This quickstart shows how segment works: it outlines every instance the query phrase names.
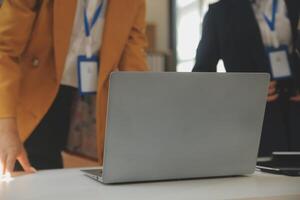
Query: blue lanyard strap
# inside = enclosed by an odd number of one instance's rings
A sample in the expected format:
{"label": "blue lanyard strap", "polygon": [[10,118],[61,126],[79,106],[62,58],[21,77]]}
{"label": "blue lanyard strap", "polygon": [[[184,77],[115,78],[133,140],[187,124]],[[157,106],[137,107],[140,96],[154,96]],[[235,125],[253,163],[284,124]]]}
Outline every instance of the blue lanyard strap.
{"label": "blue lanyard strap", "polygon": [[88,38],[91,34],[91,31],[92,29],[95,25],[102,11],[103,5],[104,0],[103,0],[101,4],[98,7],[95,12],[94,16],[93,16],[91,24],[89,24],[89,22],[87,14],[87,6],[84,10],[84,21],[85,33]]}
{"label": "blue lanyard strap", "polygon": [[264,13],[264,18],[266,22],[272,31],[275,31],[276,27],[276,15],[278,8],[278,0],[273,0],[272,9],[272,17],[271,21]]}

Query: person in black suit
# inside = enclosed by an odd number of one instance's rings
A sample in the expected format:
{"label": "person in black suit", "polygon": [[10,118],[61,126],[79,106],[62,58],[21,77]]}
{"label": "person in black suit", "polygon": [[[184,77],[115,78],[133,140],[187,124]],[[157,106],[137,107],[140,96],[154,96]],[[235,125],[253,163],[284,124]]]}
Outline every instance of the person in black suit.
{"label": "person in black suit", "polygon": [[211,5],[204,19],[202,38],[197,50],[196,63],[192,72],[216,72],[216,66],[219,60],[222,59],[227,72],[267,72],[271,74],[272,78],[269,89],[269,93],[260,146],[259,155],[261,157],[269,156],[274,151],[300,151],[300,67],[297,58],[295,45],[298,36],[297,31],[297,26],[299,18],[300,0],[222,0]]}

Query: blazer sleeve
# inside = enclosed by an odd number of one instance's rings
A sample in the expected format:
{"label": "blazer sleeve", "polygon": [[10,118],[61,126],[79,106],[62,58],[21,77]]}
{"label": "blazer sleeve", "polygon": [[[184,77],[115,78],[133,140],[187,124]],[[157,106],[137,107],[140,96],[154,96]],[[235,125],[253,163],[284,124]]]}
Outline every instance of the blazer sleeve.
{"label": "blazer sleeve", "polygon": [[24,50],[31,34],[34,21],[36,13],[34,12],[37,0],[5,0],[2,5],[0,12],[0,118],[16,117],[16,109],[18,101],[18,97],[20,85],[20,81],[22,76],[22,71],[18,61]]}
{"label": "blazer sleeve", "polygon": [[218,62],[220,58],[219,48],[219,44],[217,34],[214,18],[214,14],[212,10],[210,8],[205,17],[203,22],[202,37],[197,49],[196,57],[196,61],[195,65],[193,69],[193,72],[216,72],[216,67]]}
{"label": "blazer sleeve", "polygon": [[125,46],[122,57],[120,62],[119,69],[121,71],[147,71],[148,69],[148,65],[146,61],[146,54],[145,49],[147,45],[146,32],[145,34],[146,29],[145,10],[146,9],[145,0],[138,0],[139,3],[137,13],[135,17],[133,25],[131,28],[130,32],[129,37]]}

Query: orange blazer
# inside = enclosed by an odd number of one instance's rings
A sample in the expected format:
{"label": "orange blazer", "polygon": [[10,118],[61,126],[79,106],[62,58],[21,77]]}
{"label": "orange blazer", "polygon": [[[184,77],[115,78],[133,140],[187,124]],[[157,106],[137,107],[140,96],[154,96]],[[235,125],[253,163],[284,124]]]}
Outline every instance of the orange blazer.
{"label": "orange blazer", "polygon": [[[17,120],[19,132],[22,141],[26,140],[47,112],[56,97],[60,84],[66,57],[68,51],[73,22],[76,10],[76,0],[5,0],[0,10],[0,118],[8,118],[15,117]],[[117,70],[124,71],[147,71],[146,56],[144,49],[146,45],[145,32],[145,0],[108,0],[108,5],[104,30],[103,41],[100,55],[101,59],[97,98],[97,128],[99,159],[100,164],[102,164],[102,160],[106,120],[107,100],[109,82],[108,81],[110,73]]]}

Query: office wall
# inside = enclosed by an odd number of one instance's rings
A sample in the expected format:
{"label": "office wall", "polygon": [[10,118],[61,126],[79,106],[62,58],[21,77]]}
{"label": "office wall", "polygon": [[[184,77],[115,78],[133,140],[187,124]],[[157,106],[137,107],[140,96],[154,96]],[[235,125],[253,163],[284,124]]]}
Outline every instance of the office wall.
{"label": "office wall", "polygon": [[157,50],[165,52],[169,52],[169,43],[170,37],[169,24],[170,20],[169,5],[169,0],[146,0],[147,6],[147,22],[156,24],[157,28],[157,37],[156,44]]}

